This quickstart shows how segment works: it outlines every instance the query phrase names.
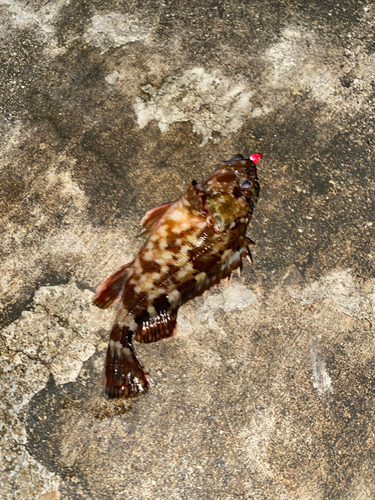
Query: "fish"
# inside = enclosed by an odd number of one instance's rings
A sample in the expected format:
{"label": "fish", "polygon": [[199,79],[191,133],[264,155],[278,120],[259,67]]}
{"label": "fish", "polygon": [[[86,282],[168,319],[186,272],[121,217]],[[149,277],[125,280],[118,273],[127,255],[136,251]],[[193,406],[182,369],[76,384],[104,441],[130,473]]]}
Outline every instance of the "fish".
{"label": "fish", "polygon": [[119,299],[115,320],[111,331],[106,357],[104,375],[104,395],[109,399],[123,399],[146,392],[154,385],[150,374],[140,361],[134,347],[134,340],[141,343],[149,343],[172,337],[177,333],[177,310],[186,302],[202,294],[223,279],[228,278],[234,270],[241,271],[244,257],[252,262],[250,247],[254,242],[245,235],[259,194],[256,164],[262,158],[258,152],[246,159],[240,153],[221,163],[217,169],[202,182],[192,181],[185,192],[175,201],[149,210],[141,220],[142,229],[139,236],[148,237],[139,252],[131,263],[122,266],[100,285],[93,298],[93,303],[103,310]]}

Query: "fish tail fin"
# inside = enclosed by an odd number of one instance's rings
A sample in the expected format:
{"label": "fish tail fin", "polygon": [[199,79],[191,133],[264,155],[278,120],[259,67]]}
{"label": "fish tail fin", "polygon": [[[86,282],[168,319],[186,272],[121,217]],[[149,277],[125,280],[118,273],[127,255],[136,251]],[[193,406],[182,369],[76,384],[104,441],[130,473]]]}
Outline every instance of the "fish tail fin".
{"label": "fish tail fin", "polygon": [[98,289],[92,300],[95,305],[100,308],[104,309],[110,306],[122,293],[127,275],[127,270],[129,266],[128,264],[121,267],[101,284]]}
{"label": "fish tail fin", "polygon": [[105,377],[104,386],[104,394],[109,399],[117,398],[122,399],[145,392],[153,385],[152,379],[141,363],[135,351],[132,341],[133,332],[127,326],[121,327],[117,322],[111,331],[110,340],[107,353],[104,377]]}

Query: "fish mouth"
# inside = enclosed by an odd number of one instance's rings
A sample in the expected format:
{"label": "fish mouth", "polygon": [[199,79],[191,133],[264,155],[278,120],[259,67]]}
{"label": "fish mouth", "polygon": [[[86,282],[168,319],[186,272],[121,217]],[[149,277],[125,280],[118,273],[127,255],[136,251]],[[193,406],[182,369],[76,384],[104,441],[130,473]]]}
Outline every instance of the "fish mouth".
{"label": "fish mouth", "polygon": [[255,153],[251,155],[249,159],[245,159],[241,154],[236,155],[229,160],[220,164],[220,166],[226,170],[230,169],[235,171],[238,170],[242,170],[252,179],[257,180],[257,172],[256,165],[262,157],[260,153]]}
{"label": "fish mouth", "polygon": [[239,162],[246,162],[250,161],[255,164],[259,162],[262,157],[263,156],[259,153],[255,153],[251,155],[250,155],[249,159],[244,158],[242,154],[238,154],[234,156],[229,160],[225,162],[221,163],[227,165],[235,164]]}

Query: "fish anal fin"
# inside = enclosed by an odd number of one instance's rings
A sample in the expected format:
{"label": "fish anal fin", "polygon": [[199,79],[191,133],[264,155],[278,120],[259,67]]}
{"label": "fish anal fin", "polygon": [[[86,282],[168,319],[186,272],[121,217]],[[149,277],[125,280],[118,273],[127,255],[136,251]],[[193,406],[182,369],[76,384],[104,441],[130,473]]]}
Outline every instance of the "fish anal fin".
{"label": "fish anal fin", "polygon": [[127,269],[129,265],[128,264],[121,267],[113,274],[102,283],[99,287],[92,300],[93,303],[98,307],[104,309],[110,306],[122,293],[126,278],[127,278]]}
{"label": "fish anal fin", "polygon": [[141,220],[141,224],[143,228],[139,234],[138,237],[144,236],[148,236],[152,231],[156,224],[163,216],[172,204],[173,203],[168,203],[152,209],[147,212]]}
{"label": "fish anal fin", "polygon": [[167,309],[157,311],[155,315],[145,314],[136,320],[138,322],[139,326],[135,335],[135,340],[141,343],[149,343],[156,342],[162,339],[168,338],[176,335],[177,333],[176,323],[177,319],[177,311],[172,312],[166,308]]}

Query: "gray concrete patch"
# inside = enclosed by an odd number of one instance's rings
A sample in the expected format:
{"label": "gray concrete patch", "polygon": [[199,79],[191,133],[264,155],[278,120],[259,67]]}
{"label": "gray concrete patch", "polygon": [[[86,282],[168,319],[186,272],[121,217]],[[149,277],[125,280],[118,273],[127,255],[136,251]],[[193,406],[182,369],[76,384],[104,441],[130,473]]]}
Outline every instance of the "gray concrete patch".
{"label": "gray concrete patch", "polygon": [[84,37],[88,43],[101,49],[101,54],[105,53],[111,48],[115,48],[120,47],[128,43],[144,39],[148,34],[148,30],[140,24],[138,20],[131,15],[125,15],[120,12],[111,12],[107,14],[94,15],[91,20],[92,25],[88,27]]}
{"label": "gray concrete patch", "polygon": [[[0,497],[5,500],[146,499],[374,499],[374,389],[375,351],[374,194],[375,12],[373,2],[194,2],[144,2],[65,0],[55,2],[0,0],[0,129],[0,225],[2,233],[0,287]],[[246,264],[241,275],[185,305],[179,313],[178,336],[155,344],[138,346],[139,355],[156,383],[148,395],[123,402],[103,400],[101,382],[107,338],[114,311],[95,310],[90,304],[91,295],[104,278],[133,258],[139,247],[139,221],[147,210],[178,197],[192,179],[201,180],[222,160],[255,152],[263,154],[258,170],[262,194],[248,234],[258,244],[253,250],[254,265]]]}
{"label": "gray concrete patch", "polygon": [[142,129],[154,118],[158,123],[161,132],[168,132],[171,124],[178,122],[190,122],[194,132],[202,136],[202,147],[212,138],[213,131],[230,138],[243,124],[245,116],[249,115],[252,108],[250,100],[253,93],[247,90],[245,85],[241,83],[234,85],[232,81],[223,77],[218,70],[210,74],[202,68],[194,68],[176,76],[168,78],[161,88],[155,91],[151,85],[146,85],[141,89],[149,95],[147,101],[137,97],[134,107],[137,117],[137,123]]}

